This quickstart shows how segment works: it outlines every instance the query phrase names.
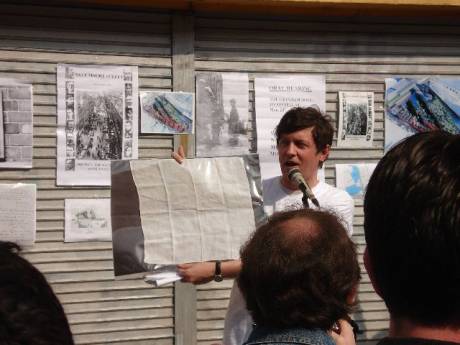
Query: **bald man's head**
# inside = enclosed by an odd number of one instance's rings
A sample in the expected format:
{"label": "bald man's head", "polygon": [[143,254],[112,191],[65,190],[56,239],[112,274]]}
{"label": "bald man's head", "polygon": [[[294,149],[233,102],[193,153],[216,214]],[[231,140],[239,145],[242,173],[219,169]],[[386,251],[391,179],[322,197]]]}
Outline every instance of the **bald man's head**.
{"label": "bald man's head", "polygon": [[274,214],[266,224],[258,228],[241,252],[242,270],[238,279],[238,283],[246,300],[248,308],[257,324],[281,328],[301,326],[305,327],[329,329],[335,321],[349,313],[350,306],[347,302],[349,294],[355,289],[360,277],[360,272],[354,245],[347,235],[346,231],[338,219],[330,213],[308,209],[303,209]]}

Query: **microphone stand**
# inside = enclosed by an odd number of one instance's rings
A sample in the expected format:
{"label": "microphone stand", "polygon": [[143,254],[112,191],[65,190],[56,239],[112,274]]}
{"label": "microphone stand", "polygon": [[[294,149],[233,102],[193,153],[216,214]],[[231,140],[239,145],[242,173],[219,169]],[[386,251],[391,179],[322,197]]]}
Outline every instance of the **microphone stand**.
{"label": "microphone stand", "polygon": [[310,208],[308,200],[308,196],[307,195],[305,186],[304,186],[303,183],[299,184],[299,188],[302,192],[303,196],[302,199],[302,201],[304,208]]}

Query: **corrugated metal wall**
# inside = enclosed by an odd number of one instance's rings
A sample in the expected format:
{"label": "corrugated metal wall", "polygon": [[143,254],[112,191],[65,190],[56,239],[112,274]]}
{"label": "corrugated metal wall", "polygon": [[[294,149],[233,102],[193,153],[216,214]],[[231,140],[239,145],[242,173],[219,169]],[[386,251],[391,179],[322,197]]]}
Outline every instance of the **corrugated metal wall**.
{"label": "corrugated metal wall", "polygon": [[[110,197],[109,188],[56,187],[56,63],[89,64],[123,64],[139,66],[140,89],[172,89],[171,36],[171,16],[167,13],[96,8],[74,8],[54,6],[20,5],[2,2],[0,9],[0,77],[13,77],[34,85],[34,133],[33,170],[0,171],[0,183],[25,182],[36,183],[38,187],[37,214],[37,244],[24,255],[45,273],[64,305],[78,344],[172,344],[174,340],[173,288],[152,289],[140,279],[114,281],[113,276],[111,247],[109,243],[63,243],[64,215],[64,199],[71,197]],[[194,17],[195,23],[195,71],[236,71],[249,73],[251,111],[254,115],[253,77],[274,73],[310,73],[326,75],[327,113],[337,119],[338,91],[374,91],[376,120],[373,149],[334,149],[326,166],[326,180],[333,185],[335,176],[334,164],[342,162],[376,162],[383,154],[383,119],[384,77],[396,75],[458,75],[460,71],[460,26],[446,21],[435,22],[427,18],[400,19],[320,18],[302,19],[234,18],[227,16],[198,14]],[[197,336],[199,344],[208,344],[221,339],[224,315],[228,301],[231,281],[198,286],[197,295]],[[363,278],[360,288],[358,309],[355,317],[366,331],[359,343],[373,343],[385,335],[388,324],[388,315],[383,304],[376,296],[363,269]],[[140,158],[168,157],[173,145],[173,137],[139,135]],[[362,202],[356,202],[353,238],[362,254],[364,247]],[[193,344],[195,339],[183,339],[185,344]]]}
{"label": "corrugated metal wall", "polygon": [[[326,112],[336,120],[338,115],[338,91],[371,91],[375,93],[375,124],[374,143],[372,149],[337,149],[335,140],[330,158],[326,163],[326,181],[335,186],[335,163],[376,162],[383,156],[384,120],[384,79],[389,76],[400,75],[418,76],[427,74],[460,75],[460,25],[443,19],[437,22],[428,18],[312,18],[293,19],[237,18],[212,16],[204,14],[196,17],[195,71],[223,71],[236,72],[241,71],[249,73],[251,83],[250,90],[251,111],[254,117],[254,78],[272,73],[294,73],[321,74],[326,76]],[[199,286],[197,307],[198,344],[209,344],[221,338],[226,305],[229,294],[227,283],[220,285],[216,284]],[[384,304],[375,294],[362,265],[363,278],[359,290],[359,303],[354,317],[365,332],[359,339],[360,344],[374,343],[386,335],[389,317]],[[365,243],[363,229],[363,212],[362,201],[355,201],[354,239],[358,246],[361,264]]]}
{"label": "corrugated metal wall", "polygon": [[[33,84],[34,98],[34,130],[33,169],[21,171],[0,171],[0,181],[4,183],[25,182],[34,183],[38,186],[37,205],[37,241],[34,247],[25,251],[25,257],[34,263],[44,273],[58,295],[68,315],[77,344],[173,344],[173,288],[153,289],[140,279],[114,281],[111,244],[107,242],[63,243],[64,215],[64,198],[110,197],[110,189],[103,188],[74,187],[70,188],[56,187],[56,63],[83,64],[110,64],[139,66],[139,88],[144,89],[159,89],[172,90],[170,15],[161,13],[37,6],[18,6],[13,4],[0,4],[0,77],[16,78]],[[142,136],[139,140],[139,157],[144,158],[169,156],[172,145],[172,136]]]}

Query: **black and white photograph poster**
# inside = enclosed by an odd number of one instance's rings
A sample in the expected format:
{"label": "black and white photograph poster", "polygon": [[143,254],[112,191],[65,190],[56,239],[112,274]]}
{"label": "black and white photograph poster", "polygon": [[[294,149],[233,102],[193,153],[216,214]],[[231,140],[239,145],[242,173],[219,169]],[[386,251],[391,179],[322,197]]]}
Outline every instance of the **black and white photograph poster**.
{"label": "black and white photograph poster", "polygon": [[111,241],[111,204],[109,198],[95,199],[65,199],[65,242],[99,241]]}
{"label": "black and white photograph poster", "polygon": [[339,117],[337,147],[372,147],[374,122],[374,92],[339,92]]}
{"label": "black and white photograph poster", "polygon": [[293,107],[304,107],[313,106],[323,113],[325,112],[325,100],[326,96],[325,85],[325,77],[322,75],[273,75],[268,77],[259,77],[254,79],[255,97],[255,103],[257,126],[257,150],[260,160],[262,178],[265,179],[280,175],[281,173],[279,166],[277,148],[275,136],[275,128],[286,111]]}
{"label": "black and white photograph poster", "polygon": [[31,84],[26,84],[20,81],[12,79],[0,79],[0,169],[7,168],[11,168],[28,169],[32,168],[33,134],[33,93]]}
{"label": "black and white photograph poster", "polygon": [[247,73],[230,73],[205,72],[196,74],[196,153],[197,157],[231,156],[249,154],[250,145],[248,136],[249,126],[249,82]]}
{"label": "black and white photograph poster", "polygon": [[91,66],[59,64],[57,68],[58,101],[58,127],[57,132],[58,140],[57,185],[87,185],[110,186],[110,160],[137,159],[138,152],[138,68],[131,66]]}

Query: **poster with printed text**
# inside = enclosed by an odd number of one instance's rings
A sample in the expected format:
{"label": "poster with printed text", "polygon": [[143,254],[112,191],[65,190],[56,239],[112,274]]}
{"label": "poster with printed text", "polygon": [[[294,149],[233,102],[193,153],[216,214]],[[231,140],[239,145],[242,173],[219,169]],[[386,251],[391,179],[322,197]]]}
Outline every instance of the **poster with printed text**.
{"label": "poster with printed text", "polygon": [[443,130],[455,134],[460,133],[460,78],[453,78],[433,76],[418,79],[404,78],[389,78],[385,79],[386,92],[385,93],[385,152],[399,141],[415,133],[436,130]]}
{"label": "poster with printed text", "polygon": [[376,166],[376,163],[353,163],[349,164],[336,164],[336,187],[340,189],[345,190],[352,198],[356,199],[363,198],[367,185],[372,174]]}
{"label": "poster with printed text", "polygon": [[230,73],[204,72],[196,74],[196,153],[197,157],[231,156],[249,154],[250,145],[248,136],[249,126],[249,87],[248,74],[244,73]]}
{"label": "poster with printed text", "polygon": [[300,106],[304,107],[313,106],[317,108],[323,113],[325,112],[325,80],[324,76],[310,75],[303,75],[289,76],[281,75],[274,77],[255,78],[255,100],[257,131],[257,149],[260,159],[262,179],[265,179],[276,176],[281,174],[278,161],[278,155],[276,146],[275,129],[284,113],[291,108]]}
{"label": "poster with printed text", "polygon": [[374,96],[373,92],[339,92],[339,119],[337,139],[337,147],[372,147],[373,138],[374,116]]}
{"label": "poster with printed text", "polygon": [[19,183],[15,184],[0,184],[0,239],[3,241],[9,241],[14,242],[20,245],[28,246],[34,244],[36,237],[36,200],[37,188],[35,184],[28,184]]}
{"label": "poster with printed text", "polygon": [[59,64],[57,68],[58,106],[58,134],[57,185],[91,185],[106,186],[110,185],[110,160],[136,159],[138,155],[138,67],[126,66],[92,66]]}
{"label": "poster with printed text", "polygon": [[141,118],[141,133],[172,134],[193,134],[194,124],[194,93],[176,92],[152,91],[142,91],[140,94]]}
{"label": "poster with printed text", "polygon": [[110,199],[106,198],[107,199],[65,199],[65,242],[96,241],[111,241],[111,208]]}

